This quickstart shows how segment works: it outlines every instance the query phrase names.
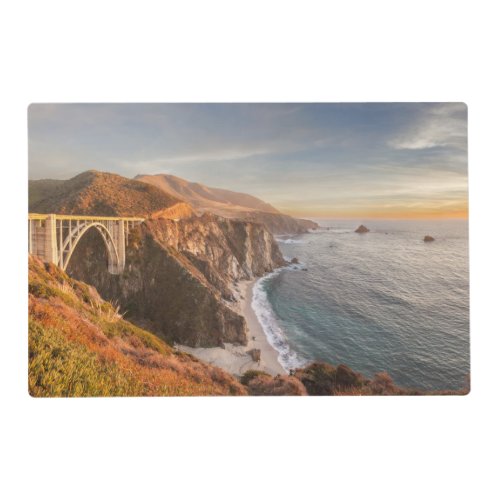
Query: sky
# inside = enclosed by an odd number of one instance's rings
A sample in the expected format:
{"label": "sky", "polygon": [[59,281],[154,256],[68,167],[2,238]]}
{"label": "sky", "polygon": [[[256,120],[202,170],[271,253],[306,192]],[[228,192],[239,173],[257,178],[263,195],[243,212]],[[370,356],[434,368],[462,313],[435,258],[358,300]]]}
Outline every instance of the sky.
{"label": "sky", "polygon": [[116,173],[131,178],[139,174],[172,174],[191,181],[255,195],[284,212],[296,216],[329,218],[467,218],[467,109],[464,103],[335,103],[291,104],[31,104],[28,111],[29,145],[29,179],[67,179],[89,169]]}

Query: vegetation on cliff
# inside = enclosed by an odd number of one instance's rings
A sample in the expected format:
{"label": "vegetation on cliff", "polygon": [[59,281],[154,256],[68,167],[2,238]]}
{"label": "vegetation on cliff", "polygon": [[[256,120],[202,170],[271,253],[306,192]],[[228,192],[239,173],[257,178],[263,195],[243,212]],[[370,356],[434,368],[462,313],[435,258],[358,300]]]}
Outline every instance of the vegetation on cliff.
{"label": "vegetation on cliff", "polygon": [[201,395],[238,395],[247,393],[246,389],[233,377],[222,370],[205,364],[190,355],[178,352],[156,336],[124,320],[117,309],[111,304],[102,300],[94,288],[70,278],[57,267],[43,263],[35,257],[29,258],[29,391],[32,396],[174,396]]}
{"label": "vegetation on cliff", "polygon": [[265,372],[254,370],[247,371],[241,378],[241,383],[247,388],[249,395],[300,395],[323,396],[338,396],[349,395],[354,396],[371,395],[463,395],[468,393],[468,387],[458,391],[426,391],[403,388],[396,385],[388,373],[382,372],[375,374],[372,379],[365,377],[361,374],[354,371],[346,365],[341,364],[336,367],[327,363],[315,362],[303,368],[293,371],[287,376],[279,375],[274,377]]}
{"label": "vegetation on cliff", "polygon": [[293,376],[300,380],[305,387],[309,395],[331,396],[340,395],[435,395],[439,394],[462,395],[468,393],[468,387],[458,391],[426,391],[400,387],[396,385],[390,376],[387,372],[381,372],[376,374],[370,379],[355,371],[346,365],[340,364],[336,367],[327,363],[315,362],[303,368],[294,371]]}

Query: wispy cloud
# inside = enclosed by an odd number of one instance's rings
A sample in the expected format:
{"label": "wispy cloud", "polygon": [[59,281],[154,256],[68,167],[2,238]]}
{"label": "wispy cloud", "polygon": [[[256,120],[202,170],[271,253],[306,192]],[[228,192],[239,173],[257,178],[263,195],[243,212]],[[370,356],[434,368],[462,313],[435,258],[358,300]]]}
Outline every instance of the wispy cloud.
{"label": "wispy cloud", "polygon": [[257,148],[253,149],[230,149],[211,151],[201,151],[195,154],[182,154],[132,161],[125,159],[117,159],[115,163],[129,170],[136,170],[141,173],[145,172],[158,173],[162,171],[162,169],[174,167],[182,167],[186,165],[199,164],[206,165],[213,162],[234,161],[245,159],[253,158],[257,156],[271,154],[272,150],[263,148],[260,149]]}
{"label": "wispy cloud", "polygon": [[395,149],[402,149],[415,150],[439,147],[451,147],[464,150],[466,147],[467,135],[466,112],[467,114],[466,105],[459,103],[436,105],[424,110],[415,123],[409,125],[407,129],[389,140],[388,145]]}

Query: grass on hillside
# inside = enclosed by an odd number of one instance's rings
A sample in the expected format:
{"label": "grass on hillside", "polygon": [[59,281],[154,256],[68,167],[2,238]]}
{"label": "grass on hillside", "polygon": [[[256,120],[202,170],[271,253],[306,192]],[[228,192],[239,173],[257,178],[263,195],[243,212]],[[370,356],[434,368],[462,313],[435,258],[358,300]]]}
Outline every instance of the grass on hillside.
{"label": "grass on hillside", "polygon": [[170,346],[154,335],[122,319],[118,311],[110,304],[102,300],[93,288],[70,278],[57,267],[43,264],[36,258],[30,258],[29,273],[29,391],[32,396],[50,397],[59,396],[175,396],[202,395],[230,395],[247,394],[246,389],[233,377],[222,370],[205,364],[186,354],[177,352]]}

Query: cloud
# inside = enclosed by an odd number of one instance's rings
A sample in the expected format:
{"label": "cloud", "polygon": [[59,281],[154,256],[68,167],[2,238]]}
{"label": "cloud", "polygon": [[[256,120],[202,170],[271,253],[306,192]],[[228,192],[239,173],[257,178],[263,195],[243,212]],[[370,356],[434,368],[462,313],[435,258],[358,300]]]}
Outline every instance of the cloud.
{"label": "cloud", "polygon": [[425,108],[420,118],[405,131],[397,135],[388,141],[388,146],[394,149],[403,150],[416,150],[433,148],[438,147],[447,147],[465,150],[467,138],[467,120],[466,116],[467,112],[465,105],[460,103],[447,103],[445,104],[435,105]]}
{"label": "cloud", "polygon": [[153,173],[165,168],[195,164],[203,164],[211,162],[232,161],[241,160],[271,153],[271,150],[264,148],[242,149],[226,149],[210,151],[201,151],[196,153],[190,154],[168,155],[154,158],[132,161],[120,159],[115,163],[129,170],[137,169],[137,171],[146,170]]}

